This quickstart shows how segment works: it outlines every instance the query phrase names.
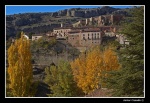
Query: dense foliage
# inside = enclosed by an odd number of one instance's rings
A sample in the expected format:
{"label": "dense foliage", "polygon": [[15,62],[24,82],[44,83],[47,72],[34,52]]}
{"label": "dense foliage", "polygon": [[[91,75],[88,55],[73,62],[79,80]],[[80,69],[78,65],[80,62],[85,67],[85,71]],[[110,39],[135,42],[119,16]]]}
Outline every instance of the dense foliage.
{"label": "dense foliage", "polygon": [[45,37],[41,37],[40,39],[33,41],[32,42],[31,46],[31,50],[34,51],[40,48],[41,49],[47,49],[45,50],[50,49],[52,48],[50,47],[53,47],[56,43],[57,42],[56,39],[46,40],[46,38]]}
{"label": "dense foliage", "polygon": [[45,79],[45,83],[47,83],[49,85],[52,92],[53,93],[49,94],[49,96],[58,97],[64,97],[79,96],[83,94],[82,92],[77,86],[73,79],[73,77],[71,67],[69,63],[70,62],[64,61],[63,60],[59,62],[58,66],[55,66],[47,67],[45,70],[46,75]]}
{"label": "dense foliage", "polygon": [[33,79],[32,66],[31,61],[30,44],[29,40],[23,38],[24,33],[22,31],[21,36],[21,38],[16,40],[15,41],[13,45],[12,43],[8,50],[8,65],[9,63],[8,72],[10,84],[9,87],[10,88],[13,95],[14,96],[19,97],[23,97],[34,96],[35,92],[36,92],[36,88],[32,85]]}
{"label": "dense foliage", "polygon": [[79,57],[80,58],[75,59],[71,64],[72,69],[73,71],[74,79],[79,87],[82,89],[85,94],[87,94],[95,90],[96,89],[100,88],[100,86],[103,87],[105,86],[101,79],[102,77],[107,76],[106,71],[117,70],[119,69],[119,66],[118,59],[115,53],[111,48],[107,48],[103,51],[97,46],[87,52],[87,54],[82,53]]}
{"label": "dense foliage", "polygon": [[144,96],[144,56],[144,7],[137,7],[139,8],[134,8],[132,12],[132,22],[126,22],[122,28],[123,28],[121,32],[129,40],[130,44],[131,45],[127,45],[119,50],[118,53],[119,57],[119,61],[121,65],[121,69],[117,72],[112,72],[109,74],[113,77],[111,78],[105,78],[106,83],[108,88],[112,88],[114,90],[113,92],[114,96],[131,96],[135,97],[140,96]]}

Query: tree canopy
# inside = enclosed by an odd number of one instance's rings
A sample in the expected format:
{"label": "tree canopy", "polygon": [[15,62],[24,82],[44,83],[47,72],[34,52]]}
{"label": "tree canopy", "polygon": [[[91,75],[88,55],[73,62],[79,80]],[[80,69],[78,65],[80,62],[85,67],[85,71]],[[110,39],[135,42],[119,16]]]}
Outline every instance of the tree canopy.
{"label": "tree canopy", "polygon": [[32,87],[33,77],[32,71],[33,73],[31,61],[30,44],[29,40],[23,38],[24,33],[22,31],[21,33],[21,38],[16,40],[15,41],[13,45],[12,43],[8,50],[8,65],[9,63],[8,71],[10,83],[9,87],[12,91],[13,96],[22,97],[34,96],[35,91],[36,92],[33,86]]}
{"label": "tree canopy", "polygon": [[130,96],[135,97],[140,96],[144,96],[144,56],[144,7],[141,6],[141,7],[134,8],[132,12],[131,11],[132,17],[132,18],[131,22],[126,22],[123,26],[121,32],[129,41],[129,44],[122,48],[117,52],[119,57],[119,61],[121,65],[121,69],[119,71],[115,72],[110,72],[110,76],[111,74],[112,78],[105,78],[105,80],[107,83],[107,87],[113,89],[113,95],[116,96]]}

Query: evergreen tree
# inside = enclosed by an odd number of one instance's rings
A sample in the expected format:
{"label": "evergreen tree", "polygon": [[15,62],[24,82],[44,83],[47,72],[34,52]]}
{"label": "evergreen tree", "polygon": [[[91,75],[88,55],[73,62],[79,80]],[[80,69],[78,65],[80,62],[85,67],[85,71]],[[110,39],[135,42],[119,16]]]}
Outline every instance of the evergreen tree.
{"label": "evergreen tree", "polygon": [[134,97],[140,96],[144,96],[144,91],[143,93],[144,87],[144,7],[137,7],[139,8],[134,8],[132,12],[132,22],[129,22],[125,23],[121,32],[129,40],[130,44],[131,45],[126,45],[126,46],[118,50],[119,61],[121,65],[121,69],[119,71],[115,72],[110,72],[110,76],[111,74],[112,78],[106,78],[103,80],[107,83],[107,87],[113,89],[113,95],[116,96],[130,96]]}

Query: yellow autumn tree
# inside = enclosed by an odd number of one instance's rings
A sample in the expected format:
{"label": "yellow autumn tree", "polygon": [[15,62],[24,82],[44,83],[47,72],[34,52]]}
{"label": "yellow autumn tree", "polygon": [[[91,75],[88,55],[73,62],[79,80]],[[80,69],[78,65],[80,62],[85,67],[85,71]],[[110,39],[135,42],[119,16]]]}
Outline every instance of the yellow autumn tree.
{"label": "yellow autumn tree", "polygon": [[102,77],[107,75],[107,72],[113,70],[117,70],[119,67],[119,65],[117,57],[115,53],[110,47],[105,49],[106,50],[102,51],[101,50],[99,46],[95,46],[88,51],[86,55],[84,54],[82,54],[76,59],[72,62],[71,63],[71,67],[73,71],[74,79],[78,86],[79,87],[82,89],[85,94],[87,94],[93,91],[99,87],[99,85],[103,86],[104,84],[102,80],[101,79]]}
{"label": "yellow autumn tree", "polygon": [[85,92],[86,88],[85,90],[86,86],[85,88],[86,83],[85,78],[86,72],[85,74],[86,63],[85,54],[83,53],[81,53],[79,57],[80,58],[75,59],[75,61],[73,62],[71,62],[71,66],[73,73],[74,79],[77,84],[78,87],[81,88],[84,92],[85,94],[86,90]]}
{"label": "yellow autumn tree", "polygon": [[103,53],[103,62],[104,70],[108,71],[117,70],[118,70],[120,66],[116,52],[114,52],[114,48],[109,46],[108,46]]}
{"label": "yellow autumn tree", "polygon": [[13,96],[20,97],[24,97],[33,96],[35,92],[36,91],[32,92],[33,88],[31,87],[33,78],[32,70],[31,57],[30,48],[30,44],[29,40],[28,40],[22,36],[25,34],[22,31],[21,35],[21,38],[16,40],[15,41],[13,45],[12,43],[8,50],[8,62],[9,64],[8,71],[10,83],[9,87],[12,91]]}
{"label": "yellow autumn tree", "polygon": [[[118,57],[115,51],[114,52],[115,48],[114,49],[113,45],[110,45],[108,46],[107,46],[103,52],[103,69],[101,77],[104,78],[111,78],[110,74],[109,76],[108,73],[108,72],[113,71],[119,70],[120,66],[118,59]],[[104,87],[105,87],[105,83],[104,82],[100,82],[103,84],[100,84]]]}
{"label": "yellow autumn tree", "polygon": [[89,88],[89,92],[93,91],[94,90],[98,87],[101,74],[101,72],[103,68],[102,62],[103,60],[102,56],[102,52],[101,52],[99,47],[97,45],[94,49],[93,47],[92,50],[91,50],[87,53],[86,62],[87,63],[86,68],[86,74],[87,72],[86,78]]}
{"label": "yellow autumn tree", "polygon": [[100,76],[102,67],[102,56],[99,47],[95,47],[88,51],[86,55],[84,54],[82,54],[78,57],[80,58],[75,59],[75,61],[71,63],[71,66],[73,70],[74,79],[77,83],[77,84],[81,89],[82,87],[83,92],[86,94],[87,94],[94,90],[98,87],[99,83]]}

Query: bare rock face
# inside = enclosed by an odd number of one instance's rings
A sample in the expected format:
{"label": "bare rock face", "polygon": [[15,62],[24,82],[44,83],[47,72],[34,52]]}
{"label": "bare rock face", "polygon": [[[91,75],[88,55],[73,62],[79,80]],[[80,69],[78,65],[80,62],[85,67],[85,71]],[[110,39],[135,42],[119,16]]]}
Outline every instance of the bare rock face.
{"label": "bare rock face", "polygon": [[[87,18],[104,15],[109,14],[120,14],[127,15],[127,12],[124,10],[118,8],[114,8],[107,6],[102,6],[104,7],[92,8],[76,8],[61,10],[57,12],[53,12],[39,13],[25,13],[21,14],[7,15],[6,17],[6,21],[7,35],[16,35],[16,32],[22,30],[25,32],[43,33],[47,31],[51,30],[55,27],[59,27],[62,22],[68,23],[69,22],[70,24],[75,22],[77,21],[75,20],[80,21],[77,19]],[[65,19],[65,15],[66,16],[70,17],[74,17],[76,18],[70,18],[69,19],[66,17]],[[58,18],[60,18],[59,20],[56,20],[55,17]],[[61,18],[63,16],[64,16],[62,19]],[[79,17],[79,18],[75,19],[77,18],[76,17]],[[55,25],[50,25],[53,24]]]}
{"label": "bare rock face", "polygon": [[109,14],[117,10],[120,10],[118,9],[107,6],[104,6],[100,8],[94,8],[90,9],[86,8],[85,9],[77,8],[68,9],[67,11],[67,9],[59,11],[58,12],[58,16],[65,16],[80,17],[89,18],[90,17],[102,15]]}
{"label": "bare rock face", "polygon": [[116,15],[117,14],[126,16],[130,16],[126,11],[122,10],[118,10],[111,13]]}
{"label": "bare rock face", "polygon": [[67,12],[67,9],[63,10],[58,11],[58,16],[66,16]]}
{"label": "bare rock face", "polygon": [[85,13],[84,15],[84,11],[80,11],[72,10],[71,12],[71,16],[76,17],[84,17]]}
{"label": "bare rock face", "polygon": [[67,12],[66,16],[71,16],[71,11],[69,10],[67,10]]}
{"label": "bare rock face", "polygon": [[54,14],[53,12],[51,16],[54,17],[58,16],[58,12],[54,12]]}
{"label": "bare rock face", "polygon": [[118,10],[118,9],[107,6],[103,6],[105,7],[98,8],[94,8],[90,9],[86,8],[85,9],[79,8],[75,8],[69,9],[61,10],[57,12],[52,13],[52,16],[63,16],[78,17],[82,17],[87,18],[95,16],[104,15],[108,13],[112,13],[114,11]]}

